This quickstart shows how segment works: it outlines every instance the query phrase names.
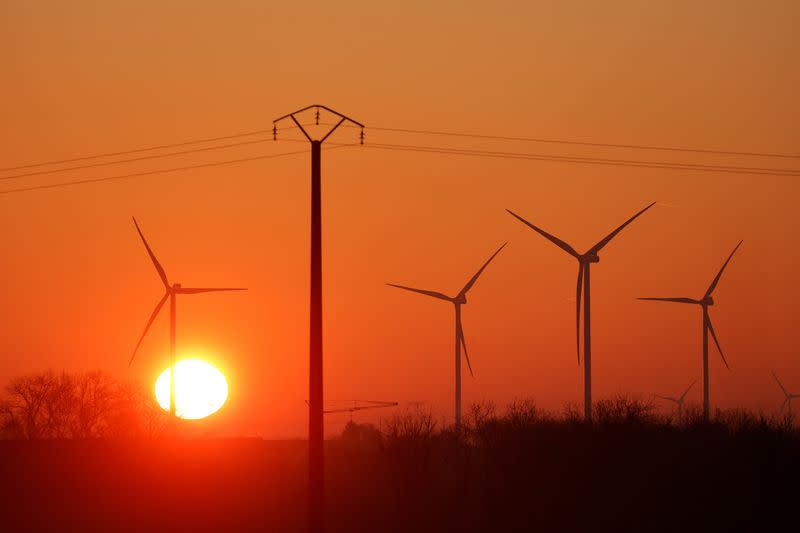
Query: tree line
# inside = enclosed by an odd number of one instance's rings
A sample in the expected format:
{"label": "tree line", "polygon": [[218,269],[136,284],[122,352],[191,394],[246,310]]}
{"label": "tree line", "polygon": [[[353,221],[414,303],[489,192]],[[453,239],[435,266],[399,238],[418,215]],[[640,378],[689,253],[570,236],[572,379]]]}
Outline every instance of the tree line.
{"label": "tree line", "polygon": [[129,438],[151,438],[161,433],[166,423],[165,413],[156,403],[153,395],[138,383],[120,381],[101,371],[78,372],[74,373],[47,371],[16,377],[7,383],[0,397],[0,437],[7,439],[56,439]]}
{"label": "tree line", "polygon": [[[475,403],[466,410],[462,428],[438,423],[429,410],[411,410],[382,421],[380,429],[371,424],[348,423],[341,438],[329,441],[328,450],[333,473],[326,478],[331,486],[328,497],[334,499],[346,488],[347,499],[357,501],[350,514],[336,510],[336,531],[363,531],[365,524],[381,524],[373,529],[389,532],[494,531],[648,531],[759,531],[794,520],[800,462],[800,433],[790,413],[767,415],[739,409],[716,410],[707,421],[700,406],[690,405],[680,416],[659,414],[652,400],[622,394],[595,401],[593,423],[586,423],[581,406],[570,404],[560,413],[541,409],[531,400],[515,400],[503,411],[490,402]],[[343,508],[344,497],[334,501]]]}

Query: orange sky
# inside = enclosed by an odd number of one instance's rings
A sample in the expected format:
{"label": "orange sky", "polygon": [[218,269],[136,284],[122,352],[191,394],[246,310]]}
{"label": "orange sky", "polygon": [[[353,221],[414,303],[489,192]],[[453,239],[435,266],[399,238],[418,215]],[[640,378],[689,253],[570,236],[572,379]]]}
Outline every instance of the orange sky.
{"label": "orange sky", "polygon": [[[3,67],[0,106],[0,167],[270,128],[271,119],[311,103],[325,103],[371,126],[479,132],[488,134],[798,154],[800,133],[799,8],[795,2],[679,2],[658,8],[626,2],[532,6],[527,3],[404,2],[402,7],[359,1],[307,7],[250,2],[5,2],[0,9],[0,63]],[[798,178],[567,164],[347,148],[323,154],[326,400],[371,399],[427,402],[440,417],[452,415],[453,357],[452,307],[383,286],[388,281],[455,293],[500,243],[510,241],[470,294],[463,320],[476,377],[464,376],[464,402],[489,399],[501,404],[528,395],[549,409],[582,400],[582,370],[576,367],[573,332],[575,261],[503,212],[509,207],[583,251],[651,200],[661,202],[613,241],[592,271],[594,392],[598,399],[620,391],[672,394],[701,375],[699,309],[634,301],[635,296],[700,296],[736,241],[745,240],[717,289],[712,319],[733,370],[727,371],[711,348],[711,393],[713,405],[774,409],[782,399],[768,372],[774,368],[790,388],[800,391],[800,366],[795,342],[798,256]],[[171,278],[187,284],[247,285],[249,293],[195,296],[179,299],[178,338],[181,353],[205,357],[223,368],[232,383],[229,405],[210,423],[218,433],[286,437],[304,435],[307,388],[309,156],[304,155],[106,183],[0,196],[1,299],[0,379],[43,369],[101,369],[151,383],[166,363],[167,316],[160,318],[130,371],[126,360],[162,288],[129,219],[134,213]],[[450,146],[538,153],[798,168],[797,160],[687,155],[401,135],[367,129],[367,141]],[[282,142],[1,182],[1,188],[111,175],[303,149],[307,144]],[[356,130],[342,130],[331,141],[355,141]],[[347,417],[330,418],[328,428],[335,431]]]}

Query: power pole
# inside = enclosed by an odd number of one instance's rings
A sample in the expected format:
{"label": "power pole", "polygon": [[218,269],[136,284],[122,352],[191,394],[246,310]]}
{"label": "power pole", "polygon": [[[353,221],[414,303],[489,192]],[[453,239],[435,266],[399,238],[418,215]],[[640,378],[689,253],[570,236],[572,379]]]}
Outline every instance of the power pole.
{"label": "power pole", "polygon": [[[343,122],[349,122],[361,128],[361,141],[363,145],[363,131],[364,125],[322,105],[311,105],[273,120],[273,136],[277,138],[277,123],[290,117],[311,144],[311,234],[310,273],[310,325],[309,410],[309,508],[309,532],[314,533],[322,533],[324,529],[324,448],[323,395],[322,296],[322,241],[321,198],[321,145]],[[321,108],[340,119],[319,139],[313,138],[295,116],[312,108],[316,109],[316,124],[319,125],[319,112]]]}

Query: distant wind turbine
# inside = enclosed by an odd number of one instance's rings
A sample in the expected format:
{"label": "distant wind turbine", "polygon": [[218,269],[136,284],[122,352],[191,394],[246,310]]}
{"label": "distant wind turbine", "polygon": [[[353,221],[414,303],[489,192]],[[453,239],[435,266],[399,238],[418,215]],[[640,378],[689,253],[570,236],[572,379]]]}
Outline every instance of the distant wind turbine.
{"label": "distant wind turbine", "polygon": [[398,288],[422,294],[453,303],[455,308],[455,423],[457,430],[461,425],[461,347],[463,347],[470,374],[474,376],[470,361],[464,336],[461,318],[461,306],[467,303],[466,294],[470,290],[484,270],[499,252],[508,244],[504,243],[483,265],[471,279],[466,284],[456,296],[451,297],[439,292],[418,289],[400,285],[388,283],[387,285]]}
{"label": "distant wind turbine", "polygon": [[730,368],[716,336],[710,317],[708,310],[709,306],[714,306],[714,300],[712,294],[720,279],[723,272],[733,256],[743,241],[740,241],[733,250],[711,283],[702,299],[698,300],[684,297],[668,298],[646,297],[648,298],[637,298],[641,300],[670,302],[676,303],[701,305],[703,314],[703,369],[704,403],[703,407],[704,411],[704,419],[707,421],[709,417],[709,378],[708,355],[708,333],[710,332],[722,359],[727,368]]}
{"label": "distant wind turbine", "polygon": [[694,380],[680,396],[676,398],[667,396],[655,395],[657,398],[675,403],[677,408],[678,420],[680,421],[682,418],[684,399],[685,401],[686,396],[696,382]]}
{"label": "distant wind turbine", "polygon": [[181,294],[195,294],[208,292],[235,291],[248,290],[244,288],[190,288],[184,287],[179,283],[170,284],[164,269],[158,261],[146,240],[135,218],[133,220],[137,231],[143,242],[146,249],[165,288],[165,293],[154,309],[137,343],[129,362],[130,367],[144,338],[155,319],[168,299],[170,300],[170,406],[169,410],[170,416],[173,420],[176,416],[175,385],[176,373],[175,369],[176,361],[176,295]]}
{"label": "distant wind turbine", "polygon": [[781,405],[781,409],[786,408],[791,416],[791,404],[792,400],[800,398],[800,394],[791,394],[783,385],[773,370],[772,374],[778,385],[782,391],[785,397],[784,401]]}
{"label": "distant wind turbine", "polygon": [[598,254],[618,233],[657,202],[653,202],[633,216],[583,254],[579,254],[572,246],[534,225],[515,213],[507,209],[507,212],[540,234],[576,259],[579,264],[576,297],[576,337],[578,364],[580,365],[580,326],[581,294],[583,289],[584,307],[584,387],[585,396],[584,400],[585,420],[592,422],[591,364],[591,331],[590,308],[590,264],[600,262]]}

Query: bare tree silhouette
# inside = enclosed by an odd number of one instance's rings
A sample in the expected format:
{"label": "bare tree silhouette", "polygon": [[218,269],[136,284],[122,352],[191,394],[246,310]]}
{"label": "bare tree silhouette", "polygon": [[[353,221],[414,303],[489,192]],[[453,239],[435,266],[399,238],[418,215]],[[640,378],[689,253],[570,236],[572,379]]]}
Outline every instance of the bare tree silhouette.
{"label": "bare tree silhouette", "polygon": [[6,438],[23,439],[55,439],[76,438],[85,439],[107,437],[153,437],[159,434],[165,426],[167,414],[157,406],[151,394],[138,385],[118,382],[110,376],[100,371],[71,374],[64,372],[57,374],[52,371],[13,378],[5,388],[5,395],[0,401],[0,435]]}
{"label": "bare tree silhouette", "polygon": [[11,380],[6,387],[6,393],[8,397],[6,401],[6,410],[10,417],[10,424],[19,429],[21,437],[29,439],[36,439],[41,437],[44,430],[43,420],[45,416],[45,407],[50,391],[54,386],[55,376],[49,371],[35,375],[18,377]]}

